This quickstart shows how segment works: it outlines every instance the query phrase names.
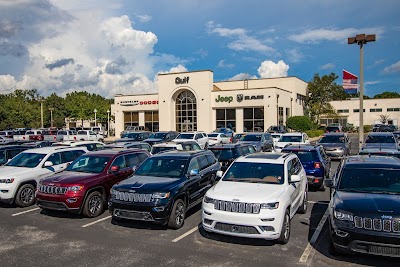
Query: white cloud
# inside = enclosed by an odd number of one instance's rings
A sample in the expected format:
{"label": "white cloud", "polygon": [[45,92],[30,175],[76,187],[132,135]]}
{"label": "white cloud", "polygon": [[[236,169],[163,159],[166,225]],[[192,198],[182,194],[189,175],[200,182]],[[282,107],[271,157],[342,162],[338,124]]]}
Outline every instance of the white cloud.
{"label": "white cloud", "polygon": [[187,68],[182,65],[177,65],[179,66],[173,67],[169,70],[169,73],[186,72],[189,70]]}
{"label": "white cloud", "polygon": [[267,61],[262,62],[259,68],[258,69],[258,74],[259,74],[261,78],[267,78],[282,77],[286,77],[289,69],[289,65],[288,65],[282,60],[281,60],[276,63],[272,61],[267,60]]}
{"label": "white cloud", "polygon": [[7,74],[5,75],[0,75],[0,89],[3,94],[7,94],[12,92],[14,89],[17,83],[15,79],[12,75]]}
{"label": "white cloud", "polygon": [[261,41],[254,37],[248,35],[247,31],[245,29],[241,28],[230,29],[221,27],[221,25],[215,25],[213,21],[209,21],[207,24],[207,29],[209,34],[216,34],[222,37],[226,37],[234,40],[227,44],[228,48],[229,48],[235,51],[253,51],[261,53],[271,53],[275,51],[275,49],[266,45]]}
{"label": "white cloud", "polygon": [[225,63],[225,60],[220,60],[218,63],[217,67],[222,68],[232,68],[236,66],[233,64]]}
{"label": "white cloud", "polygon": [[397,62],[389,66],[384,68],[383,72],[386,73],[391,73],[400,72],[400,61]]}
{"label": "white cloud", "polygon": [[384,33],[383,28],[371,28],[357,29],[353,28],[339,29],[325,29],[321,29],[307,30],[300,34],[295,34],[288,37],[288,39],[299,43],[319,43],[324,41],[347,42],[347,38],[354,36],[360,33],[360,32],[373,33],[378,36]]}
{"label": "white cloud", "polygon": [[287,51],[286,52],[288,56],[288,60],[295,63],[300,62],[304,57],[304,56],[301,52],[296,49],[292,49]]}
{"label": "white cloud", "polygon": [[228,80],[232,81],[237,80],[255,79],[257,79],[257,77],[253,75],[247,74],[249,73],[240,73],[236,75],[228,79]]}
{"label": "white cloud", "polygon": [[381,81],[367,81],[363,84],[368,85],[372,85],[381,83]]}
{"label": "white cloud", "polygon": [[136,16],[139,20],[140,22],[144,23],[148,22],[152,20],[152,17],[148,15],[136,15]]}
{"label": "white cloud", "polygon": [[330,70],[335,68],[335,64],[331,63],[328,63],[320,67],[322,70]]}

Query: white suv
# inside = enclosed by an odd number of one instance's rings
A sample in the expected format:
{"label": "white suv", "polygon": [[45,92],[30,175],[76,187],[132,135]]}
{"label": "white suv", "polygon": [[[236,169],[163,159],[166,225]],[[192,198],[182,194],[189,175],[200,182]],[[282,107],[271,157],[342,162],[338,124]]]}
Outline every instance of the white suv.
{"label": "white suv", "polygon": [[185,132],[181,133],[173,140],[171,141],[178,143],[188,141],[195,141],[199,144],[202,149],[207,149],[209,144],[209,139],[206,133],[199,131],[195,132]]}
{"label": "white suv", "polygon": [[277,152],[281,152],[281,150],[287,146],[292,145],[306,144],[310,144],[310,142],[309,138],[307,134],[303,132],[290,132],[292,133],[287,133],[283,134],[275,144],[275,151]]}
{"label": "white suv", "polygon": [[[281,153],[254,153],[237,159],[229,168],[219,182],[207,191],[202,204],[202,225],[206,231],[235,236],[251,238],[260,238],[270,240],[276,240],[283,245],[289,241],[291,226],[291,219],[297,212],[302,213],[307,212],[307,198],[308,190],[306,173],[299,159],[295,154]],[[217,176],[221,177],[222,173],[217,171]]]}
{"label": "white suv", "polygon": [[41,148],[25,150],[16,156],[7,163],[0,167],[0,201],[10,203],[14,202],[17,206],[24,207],[29,206],[34,204],[36,187],[37,183],[42,179],[64,170],[74,159],[89,151],[84,147],[78,147],[74,148],[68,147],[45,147]]}

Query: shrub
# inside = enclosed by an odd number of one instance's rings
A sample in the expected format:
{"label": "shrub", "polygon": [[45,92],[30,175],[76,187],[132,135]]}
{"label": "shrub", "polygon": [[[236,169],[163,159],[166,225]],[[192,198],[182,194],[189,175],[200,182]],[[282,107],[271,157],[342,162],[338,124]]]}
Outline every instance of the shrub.
{"label": "shrub", "polygon": [[286,124],[287,128],[294,129],[292,130],[304,132],[311,129],[313,125],[309,117],[305,116],[295,116],[287,119]]}
{"label": "shrub", "polygon": [[364,125],[363,130],[364,128],[364,133],[371,132],[372,130],[372,126],[370,125]]}
{"label": "shrub", "polygon": [[323,130],[307,130],[309,131],[305,131],[310,138],[321,136],[324,132]]}

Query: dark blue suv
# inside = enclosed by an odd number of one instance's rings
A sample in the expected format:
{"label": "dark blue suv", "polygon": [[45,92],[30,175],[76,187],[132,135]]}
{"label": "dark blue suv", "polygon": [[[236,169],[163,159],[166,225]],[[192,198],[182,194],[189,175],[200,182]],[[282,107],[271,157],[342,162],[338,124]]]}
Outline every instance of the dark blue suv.
{"label": "dark blue suv", "polygon": [[331,167],[331,160],[326,154],[322,146],[320,145],[312,146],[314,145],[290,145],[281,150],[284,152],[290,152],[296,154],[300,160],[306,172],[309,185],[309,187],[318,190],[325,191],[324,180],[329,178],[330,171]]}

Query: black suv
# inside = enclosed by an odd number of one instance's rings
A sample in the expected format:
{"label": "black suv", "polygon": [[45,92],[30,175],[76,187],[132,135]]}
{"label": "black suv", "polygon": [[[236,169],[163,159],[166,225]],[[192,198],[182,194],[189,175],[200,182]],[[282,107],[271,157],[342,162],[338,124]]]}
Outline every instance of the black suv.
{"label": "black suv", "polygon": [[216,172],[220,170],[220,165],[212,152],[207,150],[200,150],[198,151],[169,151],[162,153],[156,154],[144,161],[131,177],[112,187],[109,203],[109,210],[114,219],[126,219],[153,222],[167,225],[174,230],[183,227],[186,211],[200,203],[206,191],[215,183],[216,177]]}
{"label": "black suv", "polygon": [[11,159],[18,154],[23,151],[29,149],[33,148],[29,146],[10,145],[6,145],[4,146],[0,146],[0,165],[6,164],[8,160]]}
{"label": "black suv", "polygon": [[167,142],[171,141],[176,138],[179,134],[179,132],[173,131],[158,131],[160,132],[152,133],[148,138],[143,141],[146,142],[151,146],[157,143]]}
{"label": "black suv", "polygon": [[330,237],[330,250],[332,254],[336,254],[340,253],[347,254],[359,253],[399,257],[400,255],[400,242],[399,238],[400,228],[400,160],[393,157],[365,156],[351,156],[342,161],[333,179],[326,180],[325,185],[334,189],[329,206]]}
{"label": "black suv", "polygon": [[257,152],[253,145],[237,143],[233,144],[217,144],[211,146],[207,149],[213,152],[216,158],[217,158],[221,165],[221,170],[225,172],[235,159],[241,156]]}

